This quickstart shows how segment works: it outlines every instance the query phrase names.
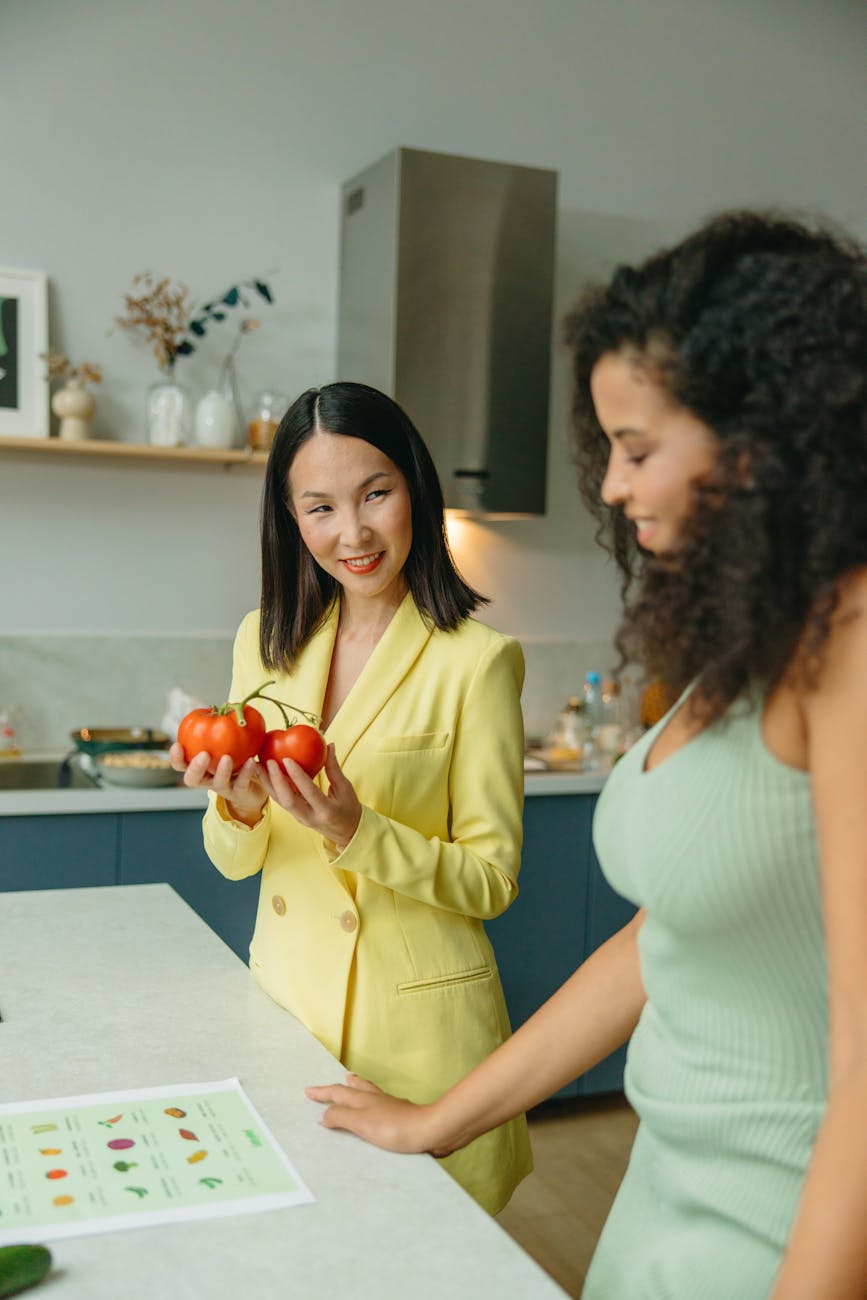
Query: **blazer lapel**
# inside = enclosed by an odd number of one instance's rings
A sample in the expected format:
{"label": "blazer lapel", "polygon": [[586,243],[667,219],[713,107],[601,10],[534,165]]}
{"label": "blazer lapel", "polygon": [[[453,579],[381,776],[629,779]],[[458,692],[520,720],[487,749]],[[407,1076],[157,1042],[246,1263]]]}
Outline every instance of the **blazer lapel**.
{"label": "blazer lapel", "polygon": [[339,615],[339,601],[334,601],[321,627],[304,648],[291,672],[290,697],[286,702],[300,709],[320,717],[329,674]]}
{"label": "blazer lapel", "polygon": [[[338,760],[343,767],[353,747],[410,670],[430,638],[433,627],[424,621],[409,592],[396,611],[390,623],[325,734],[328,741],[335,744]],[[328,658],[329,664],[334,637],[333,633],[329,643]]]}

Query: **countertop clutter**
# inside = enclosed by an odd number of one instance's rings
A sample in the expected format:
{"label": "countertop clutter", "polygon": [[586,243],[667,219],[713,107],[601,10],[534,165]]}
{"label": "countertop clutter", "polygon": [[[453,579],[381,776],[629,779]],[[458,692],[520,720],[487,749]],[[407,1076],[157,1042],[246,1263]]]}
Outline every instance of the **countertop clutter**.
{"label": "countertop clutter", "polygon": [[[202,789],[187,789],[182,784],[156,787],[133,787],[106,783],[94,784],[88,780],[78,781],[66,788],[55,785],[49,788],[23,788],[11,779],[19,762],[56,763],[60,767],[64,756],[53,754],[24,755],[24,759],[8,758],[0,761],[0,816],[36,816],[49,814],[141,812],[205,808],[208,797]],[[606,773],[559,770],[525,772],[525,796],[544,795],[595,794],[602,789]],[[4,769],[9,775],[4,781]]]}
{"label": "countertop clutter", "polygon": [[[263,994],[242,964],[166,885],[0,893],[0,931],[4,936],[4,976],[0,996],[0,1041],[4,1062],[0,1099],[6,1102],[238,1077],[252,1102],[316,1198],[313,1204],[269,1212],[80,1236],[49,1243],[55,1261],[49,1290],[59,1300],[150,1300],[154,1295],[179,1300],[291,1294],[297,1300],[342,1296],[363,1300],[439,1300],[448,1295],[490,1300],[519,1295],[525,1300],[555,1300],[565,1294],[428,1156],[401,1156],[381,1151],[349,1135],[328,1131],[316,1122],[318,1107],[303,1095],[304,1085],[341,1079],[341,1067],[300,1024]],[[45,980],[33,977],[40,970],[54,974]]]}

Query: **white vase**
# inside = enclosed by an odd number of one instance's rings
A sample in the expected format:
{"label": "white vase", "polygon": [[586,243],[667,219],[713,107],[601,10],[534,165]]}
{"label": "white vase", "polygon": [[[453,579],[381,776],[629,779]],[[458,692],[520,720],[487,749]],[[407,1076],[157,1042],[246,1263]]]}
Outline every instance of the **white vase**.
{"label": "white vase", "polygon": [[72,379],[66,385],[55,392],[51,402],[52,409],[60,420],[58,435],[60,439],[82,441],[91,438],[90,421],[95,411],[96,404],[92,395],[85,390],[80,380]]}
{"label": "white vase", "polygon": [[229,448],[234,445],[238,430],[234,404],[213,388],[203,396],[197,404],[195,415],[195,438],[198,445],[213,448]]}
{"label": "white vase", "polygon": [[148,438],[150,443],[159,446],[177,446],[188,442],[190,434],[190,398],[186,389],[171,378],[150,386],[146,403]]}

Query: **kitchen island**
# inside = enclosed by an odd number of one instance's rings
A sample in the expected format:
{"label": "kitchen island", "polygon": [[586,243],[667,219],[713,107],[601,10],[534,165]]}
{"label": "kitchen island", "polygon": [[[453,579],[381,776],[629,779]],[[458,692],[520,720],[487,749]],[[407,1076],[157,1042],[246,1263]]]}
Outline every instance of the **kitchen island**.
{"label": "kitchen island", "polygon": [[4,956],[0,1003],[1,1100],[14,1101],[236,1077],[316,1198],[316,1203],[285,1210],[72,1238],[52,1243],[55,1271],[45,1292],[58,1300],[234,1300],[238,1297],[292,1296],[293,1300],[444,1300],[508,1300],[554,1300],[564,1294],[429,1156],[395,1156],[316,1123],[319,1107],[303,1095],[304,1084],[342,1079],[342,1068],[304,1028],[263,993],[244,966],[167,885],[14,892],[0,895],[0,932]]}

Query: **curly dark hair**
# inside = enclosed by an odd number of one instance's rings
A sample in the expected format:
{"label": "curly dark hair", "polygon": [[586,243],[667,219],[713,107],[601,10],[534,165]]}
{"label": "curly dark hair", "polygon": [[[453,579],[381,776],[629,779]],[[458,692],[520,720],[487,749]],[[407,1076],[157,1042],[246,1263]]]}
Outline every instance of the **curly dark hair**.
{"label": "curly dark hair", "polygon": [[[700,681],[701,709],[711,721],[751,686],[769,689],[791,670],[808,686],[816,681],[843,575],[867,563],[867,426],[865,420],[867,305],[864,249],[832,226],[772,212],[735,211],[716,216],[675,247],[656,254],[637,267],[619,267],[608,284],[587,289],[565,321],[565,338],[573,353],[575,454],[582,496],[599,523],[597,538],[613,555],[621,572],[624,613],[615,643],[623,662],[639,661],[677,693],[693,680]],[[620,508],[607,509],[599,497],[610,447],[594,413],[590,374],[604,353],[634,354],[674,400],[693,412],[720,440],[714,471],[693,487],[693,505],[677,564],[642,552]]]}

